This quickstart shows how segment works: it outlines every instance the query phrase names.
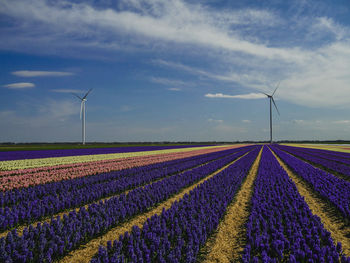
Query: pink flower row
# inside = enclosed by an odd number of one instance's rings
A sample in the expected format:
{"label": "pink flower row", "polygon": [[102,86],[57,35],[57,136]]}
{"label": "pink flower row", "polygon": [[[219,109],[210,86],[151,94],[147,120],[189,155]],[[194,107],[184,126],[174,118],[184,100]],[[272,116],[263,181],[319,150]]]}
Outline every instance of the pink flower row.
{"label": "pink flower row", "polygon": [[231,148],[237,148],[234,146],[228,146],[230,147],[210,148],[212,149],[197,150],[186,152],[172,153],[125,158],[119,159],[98,161],[79,163],[61,165],[46,167],[42,167],[9,171],[0,171],[0,191],[7,191],[16,188],[20,188],[57,181],[82,177],[95,174],[108,172],[156,163],[194,156],[224,150]]}

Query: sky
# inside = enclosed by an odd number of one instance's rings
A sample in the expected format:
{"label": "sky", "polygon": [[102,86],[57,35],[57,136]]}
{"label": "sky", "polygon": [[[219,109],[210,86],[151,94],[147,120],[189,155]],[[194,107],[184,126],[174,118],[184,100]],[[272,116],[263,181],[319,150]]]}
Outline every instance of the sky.
{"label": "sky", "polygon": [[242,0],[238,1],[204,0],[99,0],[0,0],[0,142],[76,142],[81,140],[80,102],[72,93],[82,96],[91,88],[86,104],[86,141],[91,142],[164,141],[236,141],[269,139],[269,101],[263,93],[271,94],[278,85],[274,98],[281,115],[273,108],[273,126],[274,140],[350,140],[350,0]]}

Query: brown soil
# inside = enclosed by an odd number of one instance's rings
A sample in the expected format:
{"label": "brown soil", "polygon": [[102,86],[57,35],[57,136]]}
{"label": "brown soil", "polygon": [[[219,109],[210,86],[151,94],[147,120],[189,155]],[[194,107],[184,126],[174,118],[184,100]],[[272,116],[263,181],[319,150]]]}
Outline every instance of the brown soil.
{"label": "brown soil", "polygon": [[283,167],[295,184],[301,196],[303,196],[306,202],[311,210],[313,214],[318,216],[323,224],[325,229],[331,233],[331,236],[335,243],[340,242],[342,243],[343,251],[345,255],[350,256],[350,227],[345,223],[343,218],[339,216],[333,211],[332,207],[323,200],[320,195],[313,190],[306,182],[291,171],[286,164],[284,164],[280,158],[272,151],[272,152],[282,167]]}
{"label": "brown soil", "polygon": [[201,253],[206,254],[203,262],[207,263],[211,262],[226,263],[239,261],[241,253],[243,252],[246,241],[245,240],[246,231],[245,224],[247,222],[250,212],[250,202],[252,195],[254,182],[257,174],[262,152],[262,148],[257,158],[253,164],[245,180],[233,201],[229,206],[223,220],[219,225],[218,229],[215,235],[208,240]]}
{"label": "brown soil", "polygon": [[182,190],[182,191],[171,198],[167,200],[160,204],[150,211],[135,217],[131,220],[120,225],[112,229],[102,236],[94,239],[77,249],[71,252],[65,257],[58,262],[70,263],[72,262],[77,263],[81,263],[90,262],[91,258],[97,253],[100,245],[106,246],[107,241],[116,239],[127,231],[130,232],[135,225],[141,228],[148,218],[156,214],[161,214],[163,209],[169,209],[174,202],[179,200],[186,194],[204,182],[234,163],[241,158],[247,154],[243,155],[222,168],[206,177],[195,184]]}

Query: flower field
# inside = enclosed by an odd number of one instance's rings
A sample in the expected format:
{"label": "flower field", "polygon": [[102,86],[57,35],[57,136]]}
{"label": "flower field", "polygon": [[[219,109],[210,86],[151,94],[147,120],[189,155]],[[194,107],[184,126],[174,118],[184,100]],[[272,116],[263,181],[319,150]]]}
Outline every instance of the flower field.
{"label": "flower field", "polygon": [[152,155],[158,155],[170,153],[181,153],[191,151],[203,150],[208,149],[217,149],[219,146],[208,146],[204,147],[191,147],[176,149],[162,149],[150,151],[144,151],[111,153],[103,154],[102,153],[87,155],[80,155],[57,157],[31,158],[25,159],[14,159],[10,160],[0,161],[0,171],[2,171],[33,168],[70,164],[88,162],[107,160],[112,160],[126,158],[140,157]]}
{"label": "flower field", "polygon": [[[32,150],[20,151],[0,152],[0,161],[11,160],[36,159],[41,158],[72,156],[92,155],[105,154],[119,153],[136,152],[151,151],[172,149],[185,148],[194,148],[190,145],[177,145],[175,146],[144,146],[122,147],[98,148],[73,149],[44,150]],[[200,146],[206,146],[205,144]]]}
{"label": "flower field", "polygon": [[63,153],[36,153],[33,158],[25,159],[30,153],[20,152],[17,159],[13,152],[10,158],[3,155],[0,168],[0,262],[92,262],[96,263],[129,262],[310,262],[350,262],[350,157],[348,153],[281,145],[228,145],[218,146],[185,147],[166,149],[128,149],[123,153],[96,151],[92,149],[81,155],[65,155],[67,151]]}

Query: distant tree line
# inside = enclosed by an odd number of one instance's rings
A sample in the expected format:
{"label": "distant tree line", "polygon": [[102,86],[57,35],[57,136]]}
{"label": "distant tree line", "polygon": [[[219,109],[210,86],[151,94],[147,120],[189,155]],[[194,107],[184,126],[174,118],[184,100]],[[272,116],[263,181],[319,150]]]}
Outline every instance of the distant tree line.
{"label": "distant tree line", "polygon": [[[260,141],[247,140],[243,141],[161,141],[155,142],[149,141],[133,142],[135,141],[127,142],[89,142],[85,144],[90,145],[104,145],[108,146],[115,145],[121,145],[119,146],[126,145],[178,145],[182,144],[199,145],[237,144],[258,143],[269,143],[269,141]],[[80,142],[28,142],[24,143],[24,142],[19,143],[9,142],[1,142],[0,146],[12,146],[19,145],[17,146],[36,145],[78,145],[82,143]],[[274,143],[301,143],[320,144],[324,143],[331,144],[350,144],[350,141],[346,140],[279,140]]]}

